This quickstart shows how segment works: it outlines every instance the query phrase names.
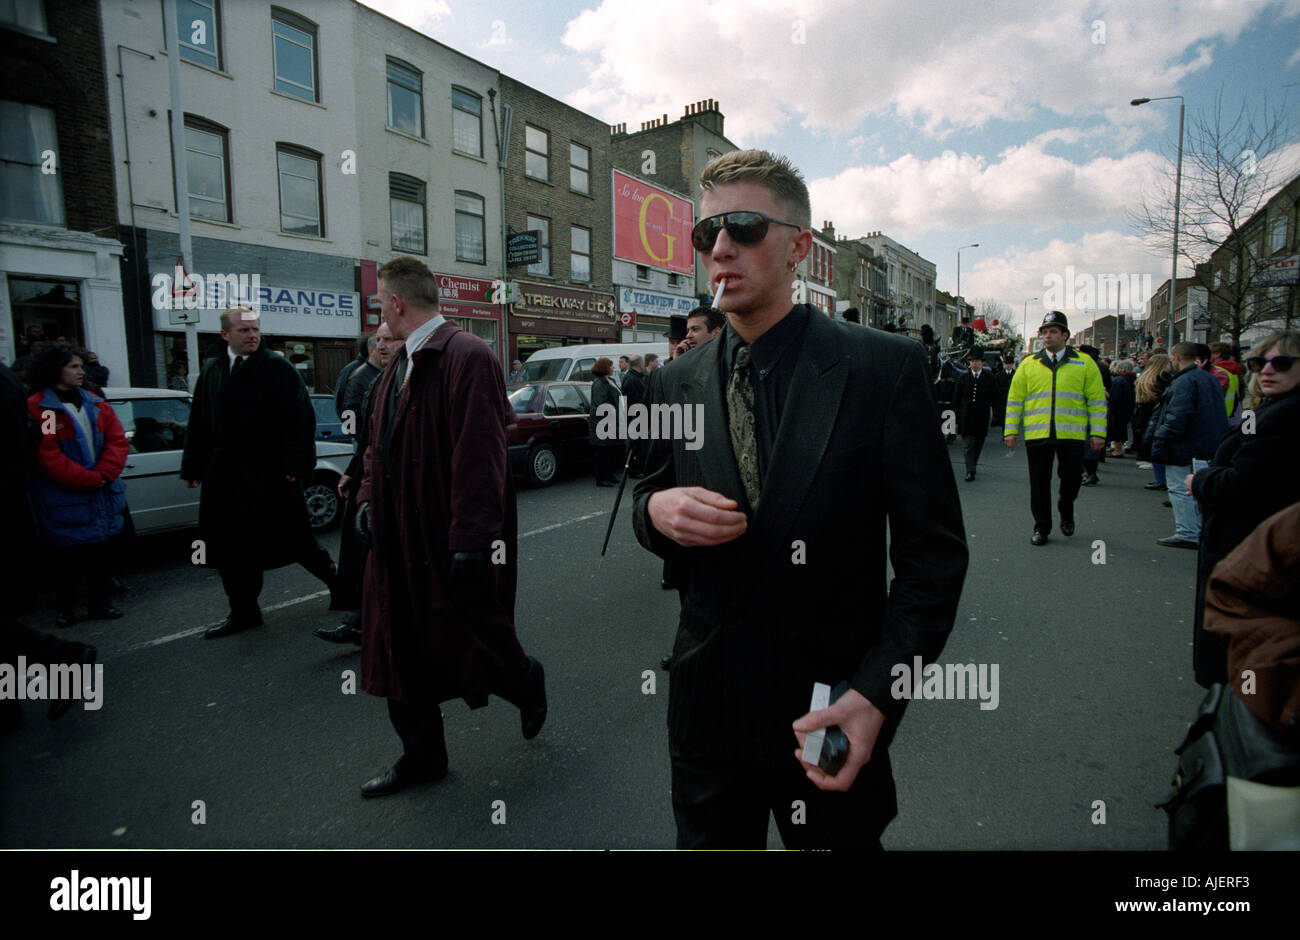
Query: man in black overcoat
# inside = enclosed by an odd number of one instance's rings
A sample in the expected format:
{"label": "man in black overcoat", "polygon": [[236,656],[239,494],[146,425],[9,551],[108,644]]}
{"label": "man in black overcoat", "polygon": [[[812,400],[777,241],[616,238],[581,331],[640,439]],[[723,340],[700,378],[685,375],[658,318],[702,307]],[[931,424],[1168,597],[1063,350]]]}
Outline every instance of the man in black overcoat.
{"label": "man in black overcoat", "polygon": [[[888,750],[906,703],[896,679],[897,665],[936,659],[952,627],[968,560],[961,511],[919,343],[832,320],[808,304],[791,305],[795,268],[812,248],[807,187],[790,162],[761,151],[734,151],[711,160],[702,176],[701,218],[692,235],[713,287],[727,283],[719,306],[728,316],[728,327],[715,341],[687,352],[661,374],[661,399],[701,414],[701,436],[653,442],[647,474],[635,487],[633,525],[640,543],[661,557],[673,558],[681,605],[668,704],[673,806],[681,848],[764,847],[771,812],[787,847],[879,847],[880,835],[897,810]],[[800,759],[810,731],[838,724],[849,740],[847,762],[832,775]],[[839,684],[850,687],[830,708],[808,711],[814,683]],[[886,524],[894,581],[886,582]]]}
{"label": "man in black overcoat", "polygon": [[296,369],[283,357],[266,349],[261,340],[259,315],[246,306],[234,306],[221,313],[221,335],[227,346],[225,353],[206,360],[196,384],[180,474],[190,487],[204,486],[200,499],[200,529],[206,566],[218,568],[231,607],[227,620],[205,632],[207,638],[219,638],[263,623],[258,600],[265,571],[297,563],[332,587],[334,568],[327,551],[319,546],[311,529],[302,489],[315,467],[315,416],[307,391]]}
{"label": "man in black overcoat", "polygon": [[970,369],[957,378],[954,390],[954,409],[965,449],[965,481],[975,480],[977,463],[988,431],[992,411],[997,395],[997,383],[991,371],[983,368],[983,348],[975,347],[971,352],[969,359]]}

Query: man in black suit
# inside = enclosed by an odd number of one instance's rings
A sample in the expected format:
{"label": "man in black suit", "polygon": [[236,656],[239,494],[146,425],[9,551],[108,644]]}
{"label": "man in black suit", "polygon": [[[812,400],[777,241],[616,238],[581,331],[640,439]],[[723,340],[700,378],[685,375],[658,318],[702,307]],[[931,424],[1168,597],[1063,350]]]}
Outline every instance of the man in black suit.
{"label": "man in black suit", "polygon": [[221,336],[227,348],[206,361],[196,384],[180,474],[190,487],[201,487],[199,526],[208,566],[217,567],[231,607],[226,621],[205,631],[205,638],[222,637],[263,624],[259,603],[264,571],[299,563],[331,587],[335,569],[329,555],[314,539],[302,490],[315,468],[315,414],[299,372],[283,357],[262,345],[259,314],[245,306],[234,306],[221,313]]}
{"label": "man in black suit", "polygon": [[[788,161],[761,151],[734,151],[712,160],[702,174],[701,217],[692,236],[714,286],[726,280],[721,303],[730,323],[717,339],[687,353],[659,376],[660,400],[702,416],[701,437],[653,442],[647,476],[635,486],[633,527],[642,546],[673,562],[682,604],[672,667],[668,720],[678,847],[764,847],[770,811],[788,847],[879,847],[879,836],[897,810],[887,749],[907,701],[891,696],[895,664],[936,658],[952,627],[968,559],[960,508],[920,345],[906,339],[833,321],[812,306],[791,303],[795,267],[811,250],[809,198],[803,180]],[[836,724],[850,741],[846,764],[833,776],[798,759],[808,733]],[[806,713],[815,681],[834,685],[844,680],[851,686],[831,707]],[[886,590],[886,520],[890,525],[893,590]]]}
{"label": "man in black suit", "polygon": [[957,378],[954,391],[954,404],[959,432],[962,436],[965,449],[965,481],[975,480],[977,463],[989,428],[992,409],[997,395],[996,381],[990,371],[983,368],[983,349],[975,346],[971,352],[969,359],[970,369]]}

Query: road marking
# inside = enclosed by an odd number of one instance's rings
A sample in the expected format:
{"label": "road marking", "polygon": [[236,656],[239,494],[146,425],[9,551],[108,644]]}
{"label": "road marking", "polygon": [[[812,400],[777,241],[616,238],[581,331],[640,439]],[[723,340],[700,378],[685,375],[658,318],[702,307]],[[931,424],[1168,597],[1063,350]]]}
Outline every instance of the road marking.
{"label": "road marking", "polygon": [[[147,641],[120,651],[124,654],[143,650],[163,645],[170,642],[198,635],[224,621],[216,621],[211,623]],[[519,534],[520,539],[550,531],[569,525],[605,515],[606,511],[599,511]],[[289,607],[328,595],[329,590],[323,590],[295,598],[262,608],[265,613]]]}
{"label": "road marking", "polygon": [[606,511],[597,511],[563,522],[550,525],[524,533],[517,535],[520,539],[553,530],[568,525],[584,521],[607,514]]}
{"label": "road marking", "polygon": [[[184,631],[161,637],[124,649],[123,654],[142,650],[162,645],[173,641],[200,634],[224,621],[217,621]],[[261,608],[265,613],[285,608],[324,596],[328,596],[330,592],[326,589]]]}

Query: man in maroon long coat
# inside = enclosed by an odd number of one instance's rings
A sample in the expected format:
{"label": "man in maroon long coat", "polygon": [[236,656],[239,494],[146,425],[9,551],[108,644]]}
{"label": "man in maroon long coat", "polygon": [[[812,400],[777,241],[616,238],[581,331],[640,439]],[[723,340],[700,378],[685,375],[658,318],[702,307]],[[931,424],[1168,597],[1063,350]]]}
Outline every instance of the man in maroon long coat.
{"label": "man in maroon long coat", "polygon": [[439,703],[460,697],[473,709],[484,706],[492,693],[520,707],[523,736],[530,739],[539,732],[547,711],[542,665],[524,653],[513,628],[517,565],[517,528],[515,495],[507,458],[506,429],[509,408],[499,365],[491,347],[440,316],[435,277],[419,259],[398,258],[380,268],[378,289],[385,323],[403,344],[379,379],[358,499],[357,534],[372,542],[363,589],[362,688],[388,700],[390,718],[404,746],[404,754],[390,770],[362,785],[363,796],[381,796],[445,775],[448,761]]}

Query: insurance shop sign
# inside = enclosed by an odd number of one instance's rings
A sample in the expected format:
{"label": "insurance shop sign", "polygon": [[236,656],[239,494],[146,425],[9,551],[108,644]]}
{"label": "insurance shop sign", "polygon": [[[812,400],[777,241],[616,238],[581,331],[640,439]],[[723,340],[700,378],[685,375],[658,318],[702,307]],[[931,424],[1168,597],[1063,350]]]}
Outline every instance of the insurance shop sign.
{"label": "insurance shop sign", "polygon": [[361,330],[360,293],[307,287],[266,284],[258,276],[197,272],[185,276],[182,290],[172,290],[172,273],[154,275],[152,306],[155,330],[175,330],[180,328],[173,320],[174,307],[187,311],[190,318],[196,313],[200,332],[220,332],[220,313],[235,304],[247,304],[259,313],[261,330],[269,334],[296,336],[355,337]]}

